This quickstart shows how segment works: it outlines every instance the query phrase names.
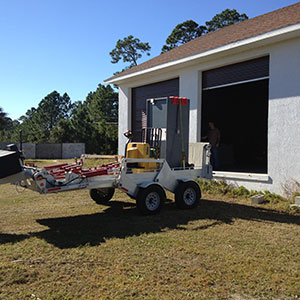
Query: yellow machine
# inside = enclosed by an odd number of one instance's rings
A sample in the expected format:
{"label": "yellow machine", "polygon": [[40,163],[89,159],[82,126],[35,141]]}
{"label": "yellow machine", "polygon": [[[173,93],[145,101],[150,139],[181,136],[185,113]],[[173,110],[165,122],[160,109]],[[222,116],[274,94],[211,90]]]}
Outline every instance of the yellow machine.
{"label": "yellow machine", "polygon": [[[147,143],[132,142],[127,144],[126,154],[126,158],[151,159],[150,154],[150,145]],[[146,171],[144,170],[150,170],[157,169],[157,164],[154,162],[141,162],[132,167],[132,171],[136,173],[141,173]]]}

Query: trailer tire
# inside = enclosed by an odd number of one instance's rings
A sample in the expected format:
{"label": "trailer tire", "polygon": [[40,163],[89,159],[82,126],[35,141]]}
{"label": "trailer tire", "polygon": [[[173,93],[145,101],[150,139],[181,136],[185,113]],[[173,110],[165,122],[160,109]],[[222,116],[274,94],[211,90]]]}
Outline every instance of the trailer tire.
{"label": "trailer tire", "polygon": [[194,181],[188,181],[186,182],[180,182],[177,187],[175,191],[175,201],[178,208],[183,209],[188,209],[196,207],[201,197],[201,190],[198,184]]}
{"label": "trailer tire", "polygon": [[160,210],[162,205],[166,198],[165,192],[161,186],[157,185],[151,185],[146,188],[141,188],[138,192],[136,199],[136,201],[137,207],[140,213],[144,215],[152,215],[158,213]]}
{"label": "trailer tire", "polygon": [[107,204],[112,197],[113,197],[115,190],[114,188],[104,188],[100,189],[91,189],[90,192],[90,197],[98,204]]}

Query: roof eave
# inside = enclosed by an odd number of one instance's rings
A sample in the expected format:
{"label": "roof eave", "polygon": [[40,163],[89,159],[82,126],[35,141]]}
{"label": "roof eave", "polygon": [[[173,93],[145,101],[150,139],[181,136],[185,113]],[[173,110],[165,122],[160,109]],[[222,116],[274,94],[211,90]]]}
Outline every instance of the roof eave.
{"label": "roof eave", "polygon": [[224,52],[235,50],[242,47],[246,47],[252,45],[259,44],[260,46],[287,39],[295,37],[300,35],[300,23],[292,25],[278,29],[268,32],[252,37],[242,40],[228,44],[193,55],[176,60],[165,63],[149,68],[115,78],[110,78],[104,81],[105,84],[115,84],[119,85],[124,83],[129,80],[131,80],[135,77],[147,74],[148,73],[153,72],[172,67],[177,66],[183,65],[199,59],[218,54]]}

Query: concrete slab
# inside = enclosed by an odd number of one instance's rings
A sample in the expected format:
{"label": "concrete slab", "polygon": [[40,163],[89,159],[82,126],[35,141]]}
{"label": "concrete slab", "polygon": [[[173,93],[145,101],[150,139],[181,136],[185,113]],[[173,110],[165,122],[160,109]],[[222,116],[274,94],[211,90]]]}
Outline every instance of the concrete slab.
{"label": "concrete slab", "polygon": [[264,200],[264,195],[262,195],[258,194],[258,195],[251,196],[251,203],[254,204],[259,204],[263,203],[265,199]]}

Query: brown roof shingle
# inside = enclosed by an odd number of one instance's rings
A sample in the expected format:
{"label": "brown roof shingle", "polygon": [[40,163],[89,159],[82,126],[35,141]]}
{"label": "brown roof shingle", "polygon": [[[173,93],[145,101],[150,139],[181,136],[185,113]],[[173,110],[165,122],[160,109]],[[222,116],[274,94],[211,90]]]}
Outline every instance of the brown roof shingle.
{"label": "brown roof shingle", "polygon": [[173,49],[165,53],[155,57],[130,69],[116,75],[106,80],[107,81],[123,76],[173,61],[225,45],[239,41],[281,28],[300,23],[300,1],[298,3],[261,15],[234,25],[228,26],[213,32],[208,33],[187,43]]}

